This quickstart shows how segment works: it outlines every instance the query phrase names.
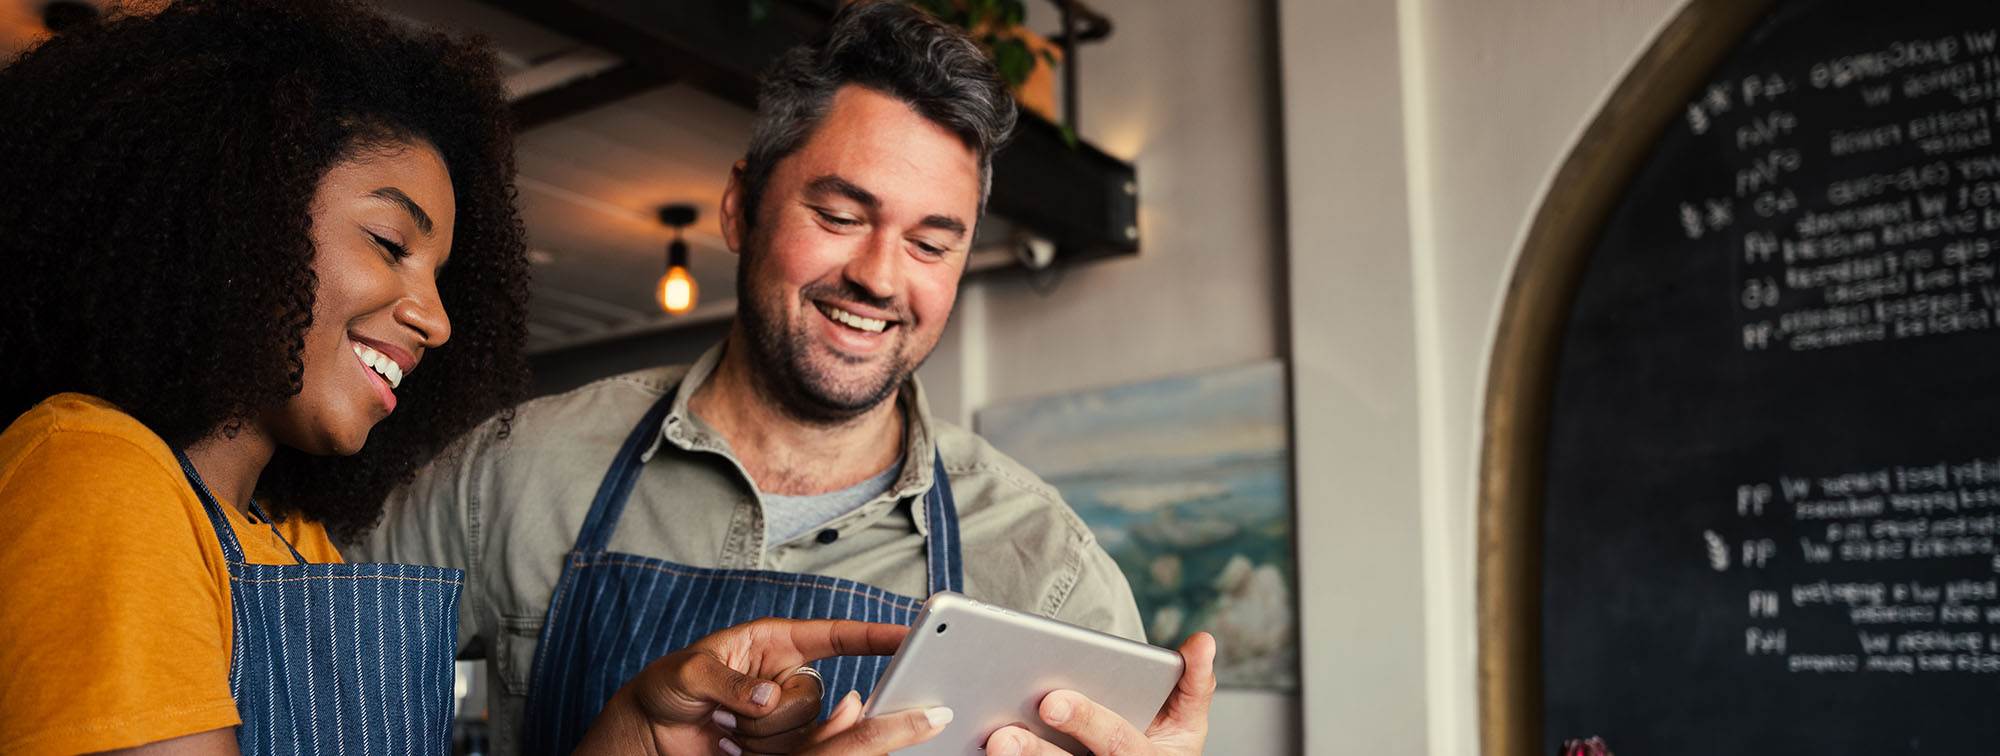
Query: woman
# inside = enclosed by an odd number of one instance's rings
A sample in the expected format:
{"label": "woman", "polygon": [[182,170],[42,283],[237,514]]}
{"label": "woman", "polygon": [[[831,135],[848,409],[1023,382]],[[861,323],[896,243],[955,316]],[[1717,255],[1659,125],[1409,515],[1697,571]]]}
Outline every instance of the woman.
{"label": "woman", "polygon": [[[127,749],[153,753],[443,753],[448,743],[459,573],[431,567],[341,564],[328,533],[348,539],[374,522],[386,493],[450,438],[522,397],[525,272],[521,227],[512,205],[510,117],[491,55],[473,44],[406,32],[342,0],[189,0],[150,15],[124,15],[46,42],[0,72],[0,359],[0,418],[13,418],[0,439],[0,754],[36,755]],[[898,628],[765,623],[726,630],[647,668],[591,731],[597,745],[708,752],[725,733],[839,753],[891,748],[935,733],[918,712],[855,725],[858,706],[844,706],[835,726],[806,734],[819,694],[763,683],[820,654],[893,650]]]}
{"label": "woman", "polygon": [[146,745],[279,752],[288,744],[328,751],[440,751],[447,735],[457,586],[449,570],[341,563],[328,537],[368,527],[385,493],[453,435],[522,396],[525,271],[521,230],[511,203],[511,133],[491,55],[440,36],[406,36],[381,19],[340,3],[185,2],[152,15],[125,15],[47,42],[0,71],[0,282],[0,413],[12,420],[0,445],[0,749],[9,753],[71,753]]}

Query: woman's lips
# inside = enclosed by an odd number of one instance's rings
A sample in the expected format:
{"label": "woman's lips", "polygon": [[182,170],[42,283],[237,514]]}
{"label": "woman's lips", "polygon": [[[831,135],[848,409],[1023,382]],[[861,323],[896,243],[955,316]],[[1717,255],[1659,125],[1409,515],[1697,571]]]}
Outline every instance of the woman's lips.
{"label": "woman's lips", "polygon": [[405,374],[414,371],[417,362],[415,356],[398,346],[373,340],[350,332],[349,337],[353,349],[363,362],[384,375],[389,381],[392,388],[398,388]]}
{"label": "woman's lips", "polygon": [[413,364],[394,358],[393,352],[398,351],[391,347],[382,347],[351,337],[353,350],[365,365],[384,377],[392,389],[399,388],[405,373],[414,368]]}
{"label": "woman's lips", "polygon": [[385,409],[389,412],[393,412],[397,405],[397,399],[388,378],[375,368],[368,365],[361,350],[365,347],[355,349],[357,364],[366,375],[367,379],[375,390]]}

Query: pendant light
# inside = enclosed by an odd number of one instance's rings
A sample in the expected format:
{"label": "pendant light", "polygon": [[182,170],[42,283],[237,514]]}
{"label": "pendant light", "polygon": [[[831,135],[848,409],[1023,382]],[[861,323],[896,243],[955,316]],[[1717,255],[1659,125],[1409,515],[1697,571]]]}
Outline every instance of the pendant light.
{"label": "pendant light", "polygon": [[698,215],[697,208],[693,204],[677,203],[664,206],[659,210],[660,221],[674,229],[674,236],[667,246],[665,274],[660,278],[656,287],[655,298],[661,308],[671,314],[682,314],[692,309],[698,301],[698,286],[688,267],[689,249],[682,237],[682,230],[695,221]]}

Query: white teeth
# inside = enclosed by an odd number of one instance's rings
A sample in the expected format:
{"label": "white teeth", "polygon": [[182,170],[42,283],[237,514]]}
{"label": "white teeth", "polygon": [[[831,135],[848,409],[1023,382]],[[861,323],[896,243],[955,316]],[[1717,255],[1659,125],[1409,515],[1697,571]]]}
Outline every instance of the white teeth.
{"label": "white teeth", "polygon": [[830,306],[826,306],[825,310],[832,319],[855,328],[866,331],[879,333],[886,328],[887,322],[883,320],[867,318]]}
{"label": "white teeth", "polygon": [[384,377],[392,389],[398,388],[404,374],[396,362],[375,350],[367,346],[357,343],[353,343],[353,350],[363,363]]}

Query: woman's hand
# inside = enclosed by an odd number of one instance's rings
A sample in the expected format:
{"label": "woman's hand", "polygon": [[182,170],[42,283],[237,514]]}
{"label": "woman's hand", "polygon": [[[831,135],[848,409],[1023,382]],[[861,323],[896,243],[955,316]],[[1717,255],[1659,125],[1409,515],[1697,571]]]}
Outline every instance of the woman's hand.
{"label": "woman's hand", "polygon": [[944,707],[896,712],[862,720],[861,715],[863,708],[858,692],[850,691],[835,708],[825,723],[806,738],[807,747],[795,752],[791,756],[878,756],[925,741],[940,733],[953,716],[951,709]]}
{"label": "woman's hand", "polygon": [[680,651],[656,659],[615,693],[576,749],[578,753],[635,753],[680,756],[732,756],[736,753],[781,753],[811,741],[809,727],[817,716],[822,693],[816,676],[792,673],[806,663],[836,655],[889,655],[899,647],[908,627],[846,620],[792,620],[765,618],[715,632]]}

